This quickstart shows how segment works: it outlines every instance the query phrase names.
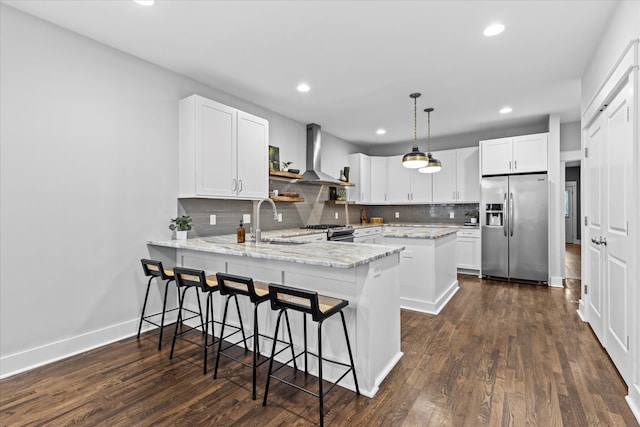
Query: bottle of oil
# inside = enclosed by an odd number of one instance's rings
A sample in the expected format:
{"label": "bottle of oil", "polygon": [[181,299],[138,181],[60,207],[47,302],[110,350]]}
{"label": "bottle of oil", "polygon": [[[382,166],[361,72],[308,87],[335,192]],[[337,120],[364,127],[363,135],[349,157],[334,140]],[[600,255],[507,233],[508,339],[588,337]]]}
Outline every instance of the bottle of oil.
{"label": "bottle of oil", "polygon": [[241,219],[238,229],[237,227],[237,243],[245,243],[245,228],[243,227],[243,223]]}

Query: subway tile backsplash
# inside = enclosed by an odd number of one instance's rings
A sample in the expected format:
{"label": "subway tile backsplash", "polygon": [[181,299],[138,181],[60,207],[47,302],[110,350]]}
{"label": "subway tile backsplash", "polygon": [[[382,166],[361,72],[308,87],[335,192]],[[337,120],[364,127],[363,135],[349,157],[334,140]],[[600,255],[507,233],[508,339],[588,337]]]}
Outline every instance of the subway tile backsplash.
{"label": "subway tile backsplash", "polygon": [[[464,213],[480,208],[478,204],[443,204],[366,206],[360,205],[331,205],[324,202],[329,199],[329,186],[321,185],[299,184],[272,180],[270,189],[282,192],[298,192],[306,201],[297,203],[276,202],[278,212],[282,213],[283,221],[277,222],[273,220],[270,203],[264,202],[261,206],[261,230],[266,231],[293,228],[311,224],[360,224],[361,208],[366,210],[367,218],[383,216],[385,223],[415,223],[464,224],[468,219]],[[222,199],[185,198],[178,200],[178,211],[180,215],[185,214],[191,216],[193,228],[189,233],[189,237],[220,235],[235,233],[243,214],[251,214],[251,222],[245,225],[248,232],[254,229],[256,221],[255,214],[258,202],[244,200]],[[210,225],[211,214],[216,214],[216,225]],[[450,219],[450,212],[454,212],[454,218]],[[400,218],[394,218],[397,211]]]}

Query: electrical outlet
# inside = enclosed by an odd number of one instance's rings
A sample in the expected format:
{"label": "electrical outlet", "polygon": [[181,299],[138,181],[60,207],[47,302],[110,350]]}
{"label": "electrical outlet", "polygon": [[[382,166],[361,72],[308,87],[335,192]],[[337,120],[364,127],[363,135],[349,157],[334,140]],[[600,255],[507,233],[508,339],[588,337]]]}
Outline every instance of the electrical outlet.
{"label": "electrical outlet", "polygon": [[216,225],[217,223],[216,215],[210,215],[210,225]]}
{"label": "electrical outlet", "polygon": [[251,214],[243,214],[243,222],[244,224],[248,224],[251,223]]}
{"label": "electrical outlet", "polygon": [[282,222],[282,213],[278,213],[278,222]]}
{"label": "electrical outlet", "polygon": [[399,212],[395,212],[395,218],[398,219],[399,217]]}
{"label": "electrical outlet", "polygon": [[449,217],[450,219],[454,219],[455,217],[455,213],[454,211],[450,211],[449,213]]}
{"label": "electrical outlet", "polygon": [[337,212],[335,212],[335,219],[339,219],[339,213]]}

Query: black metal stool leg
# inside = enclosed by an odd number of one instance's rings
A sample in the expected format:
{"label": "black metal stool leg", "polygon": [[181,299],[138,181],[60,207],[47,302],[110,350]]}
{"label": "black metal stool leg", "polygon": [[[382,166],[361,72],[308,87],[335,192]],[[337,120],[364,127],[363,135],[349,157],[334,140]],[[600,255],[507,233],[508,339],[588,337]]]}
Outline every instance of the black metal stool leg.
{"label": "black metal stool leg", "polygon": [[358,395],[360,394],[356,374],[354,362],[349,338],[344,314],[342,310],[340,310],[340,313],[346,340],[349,357],[353,374],[356,391]]}
{"label": "black metal stool leg", "polygon": [[[272,346],[272,350],[270,359],[269,364],[267,379],[263,401],[263,406],[266,406],[268,393],[273,367],[273,363],[276,350],[276,346],[277,342],[276,338],[278,335],[279,328],[282,315],[285,310],[280,310],[277,319],[276,326],[274,334],[274,338]],[[291,341],[291,347],[293,344]]]}
{"label": "black metal stool leg", "polygon": [[303,325],[304,333],[303,331],[304,343],[304,356],[305,370],[305,374],[308,374],[308,369],[307,340],[307,317],[306,313],[303,313]]}
{"label": "black metal stool leg", "polygon": [[142,309],[142,313],[141,315],[137,337],[138,339],[140,336],[141,330],[144,319],[144,318],[146,307],[147,302],[150,289],[151,282],[154,277],[152,275],[149,279],[147,287],[144,301]]}
{"label": "black metal stool leg", "polygon": [[[204,342],[203,354],[204,358],[203,369],[203,375],[206,375],[207,369],[208,345],[208,334],[209,318],[210,310],[212,303],[212,293],[208,293],[206,301],[206,308],[205,323],[204,332],[205,330],[204,337],[205,341]],[[211,318],[213,321],[213,313]]]}
{"label": "black metal stool leg", "polygon": [[172,343],[170,355],[170,359],[172,359],[175,346],[176,339],[179,327],[182,322],[182,311],[184,299],[184,295],[186,291],[186,287],[182,292],[183,293],[178,292],[179,299],[178,318],[177,317]]}
{"label": "black metal stool leg", "polygon": [[254,303],[254,319],[253,342],[253,353],[252,360],[253,358],[252,369],[252,399],[256,401],[256,379],[257,361],[259,349],[259,336],[258,313],[258,305]]}
{"label": "black metal stool leg", "polygon": [[218,345],[218,350],[216,358],[216,363],[215,365],[213,378],[216,379],[217,375],[221,351],[222,342],[224,337],[224,330],[226,323],[228,309],[228,305],[231,297],[229,294],[226,299],[225,306],[222,323],[220,337]]}
{"label": "black metal stool leg", "polygon": [[243,341],[245,346],[246,351],[249,351],[247,343],[247,339],[245,334],[242,320],[241,313],[238,301],[237,296],[235,293],[233,296],[234,298],[237,311],[240,325],[241,333],[243,337]]}
{"label": "black metal stool leg", "polygon": [[[294,365],[294,369],[297,370],[297,365],[296,361],[295,350],[293,345],[293,341],[291,332],[291,328],[288,315],[288,312],[285,310],[284,314],[289,336],[291,352]],[[276,340],[278,335],[274,335],[274,340]]]}
{"label": "black metal stool leg", "polygon": [[324,400],[323,381],[323,377],[322,360],[323,362],[322,353],[322,335],[321,330],[323,321],[321,319],[318,323],[318,363],[319,385],[319,407],[320,423],[320,427],[324,426],[323,418],[324,416]]}
{"label": "black metal stool leg", "polygon": [[196,294],[198,303],[200,320],[201,322],[201,328],[203,334],[204,332],[204,323],[202,311],[201,303],[198,290],[196,288]]}
{"label": "black metal stool leg", "polygon": [[164,295],[162,312],[161,319],[159,338],[158,350],[161,350],[163,334],[164,323],[165,317],[167,298],[168,290],[170,282],[174,280],[172,279],[169,280],[165,282],[165,291]]}

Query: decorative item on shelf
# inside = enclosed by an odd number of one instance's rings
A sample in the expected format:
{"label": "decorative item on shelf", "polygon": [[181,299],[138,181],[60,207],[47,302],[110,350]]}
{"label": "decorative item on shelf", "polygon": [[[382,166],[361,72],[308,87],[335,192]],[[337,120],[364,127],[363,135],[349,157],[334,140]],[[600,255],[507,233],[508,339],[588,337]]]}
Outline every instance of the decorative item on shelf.
{"label": "decorative item on shelf", "polygon": [[292,197],[296,198],[300,196],[300,193],[294,192],[290,192],[284,191],[286,192],[281,192],[281,195],[284,197]]}
{"label": "decorative item on shelf", "polygon": [[344,176],[344,171],[341,169],[339,173],[339,180],[343,182],[347,182],[347,179],[345,175]]}
{"label": "decorative item on shelf", "polygon": [[343,174],[345,178],[345,182],[349,182],[350,174],[350,168],[351,167],[345,166],[343,170]]}
{"label": "decorative item on shelf", "polygon": [[176,231],[176,240],[185,240],[187,237],[187,231],[192,229],[191,224],[192,220],[189,216],[184,215],[171,219],[171,223],[168,229]]}
{"label": "decorative item on shelf", "polygon": [[289,168],[288,172],[294,174],[299,174],[300,172],[300,170],[299,169],[295,169]]}
{"label": "decorative item on shelf", "polygon": [[287,172],[289,172],[289,165],[293,163],[294,162],[289,161],[287,162],[283,161],[282,163],[281,161],[282,167],[282,171]]}
{"label": "decorative item on shelf", "polygon": [[279,147],[269,145],[269,170],[278,171],[280,170],[280,166]]}
{"label": "decorative item on shelf", "polygon": [[237,243],[245,243],[246,231],[244,227],[243,226],[243,222],[241,218],[239,226],[237,229]]}
{"label": "decorative item on shelf", "polygon": [[373,224],[383,224],[384,221],[382,217],[371,217],[370,219],[370,223]]}
{"label": "decorative item on shelf", "polygon": [[434,108],[427,108],[423,111],[427,112],[428,118],[428,127],[427,146],[427,150],[428,164],[424,167],[420,168],[418,171],[421,173],[433,173],[438,172],[442,169],[442,165],[440,161],[434,158],[433,157],[430,148],[430,142],[431,138],[430,133],[430,115]]}
{"label": "decorative item on shelf", "polygon": [[329,200],[337,200],[337,188],[332,186],[330,186],[329,189]]}
{"label": "decorative item on shelf", "polygon": [[476,210],[466,211],[465,216],[466,216],[470,218],[470,224],[476,224],[478,220],[479,216],[479,214],[478,210]]}
{"label": "decorative item on shelf", "polygon": [[365,208],[361,208],[360,215],[362,225],[367,223],[367,212]]}
{"label": "decorative item on shelf", "polygon": [[347,197],[346,196],[346,189],[344,188],[337,188],[336,191],[336,200],[341,201],[346,201]]}
{"label": "decorative item on shelf", "polygon": [[417,98],[422,95],[419,93],[413,93],[408,96],[414,99],[414,140],[412,150],[411,152],[404,155],[402,160],[403,166],[407,168],[414,169],[421,168],[427,166],[428,162],[427,157],[424,153],[420,151],[417,145]]}

